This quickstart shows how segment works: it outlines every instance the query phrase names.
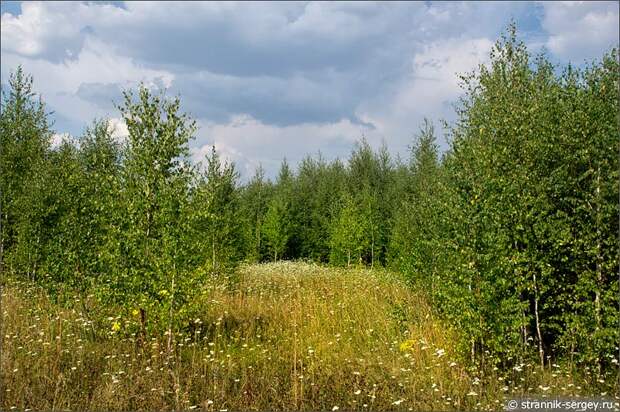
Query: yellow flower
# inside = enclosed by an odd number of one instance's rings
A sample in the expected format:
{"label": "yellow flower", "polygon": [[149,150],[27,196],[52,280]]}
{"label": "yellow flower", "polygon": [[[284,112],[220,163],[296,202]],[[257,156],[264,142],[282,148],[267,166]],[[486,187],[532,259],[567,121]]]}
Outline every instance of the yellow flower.
{"label": "yellow flower", "polygon": [[132,314],[133,316],[137,316],[139,314],[139,310],[137,309],[133,309]]}
{"label": "yellow flower", "polygon": [[115,321],[112,326],[112,331],[117,332],[121,329],[120,323],[117,321]]}
{"label": "yellow flower", "polygon": [[400,351],[403,352],[408,351],[412,348],[415,343],[415,341],[410,339],[405,341],[400,344]]}

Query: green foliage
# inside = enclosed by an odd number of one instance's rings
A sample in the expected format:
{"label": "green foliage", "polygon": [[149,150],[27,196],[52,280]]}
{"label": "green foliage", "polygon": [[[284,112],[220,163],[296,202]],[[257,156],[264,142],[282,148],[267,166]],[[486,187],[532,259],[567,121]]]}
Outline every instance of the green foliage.
{"label": "green foliage", "polygon": [[231,270],[242,257],[243,253],[242,235],[241,226],[237,223],[240,217],[239,208],[240,201],[237,186],[238,175],[232,163],[222,162],[213,145],[211,153],[206,156],[206,170],[199,178],[190,200],[191,220],[188,230],[195,232],[192,248],[193,252],[188,258],[196,259],[195,264],[201,264],[208,261],[208,269],[214,273]]}
{"label": "green foliage", "polygon": [[515,30],[513,26],[492,51],[490,65],[462,78],[466,94],[458,109],[459,118],[451,130],[452,146],[439,170],[434,164],[432,151],[424,150],[422,139],[413,154],[412,199],[401,206],[392,242],[394,264],[427,287],[441,312],[469,336],[462,350],[478,362],[509,366],[532,356],[544,365],[553,357],[566,357],[573,362],[594,367],[597,374],[610,373],[610,360],[617,351],[619,315],[617,274],[618,158],[618,57],[615,49],[599,63],[580,71],[569,67],[560,76],[543,55],[532,60],[523,43],[517,40]]}
{"label": "green foliage", "polygon": [[52,135],[44,103],[33,91],[33,78],[24,73],[20,65],[9,78],[9,90],[2,90],[0,109],[0,269],[18,270],[33,278],[40,265],[42,258],[39,247],[45,234],[45,224],[46,204],[48,192],[44,190],[45,182],[46,157],[48,152]]}
{"label": "green foliage", "polygon": [[252,262],[261,262],[266,255],[266,243],[264,231],[262,228],[266,213],[268,209],[268,200],[272,189],[270,182],[265,180],[264,171],[259,165],[255,174],[247,185],[242,189],[241,196],[241,212],[243,225],[245,249],[246,249],[246,259]]}
{"label": "green foliage", "polygon": [[330,262],[337,264],[345,264],[349,266],[353,263],[363,264],[363,256],[370,246],[369,235],[371,231],[370,220],[367,213],[368,209],[364,204],[358,205],[350,195],[347,193],[343,195],[342,206],[340,213],[333,225],[333,230],[331,236],[331,247]]}
{"label": "green foliage", "polygon": [[234,165],[221,160],[213,147],[202,169],[189,163],[189,143],[195,132],[195,123],[180,110],[180,98],[169,99],[144,87],[126,92],[120,110],[129,132],[125,143],[114,140],[106,120],[95,121],[80,139],[68,139],[54,150],[50,146],[52,134],[45,107],[32,91],[32,80],[19,68],[9,79],[9,90],[3,91],[0,118],[0,252],[2,268],[46,286],[55,297],[78,292],[144,315],[140,330],[169,331],[186,328],[204,300],[202,287],[208,276],[228,279],[240,260],[306,259],[343,266],[388,265],[405,274],[411,283],[426,290],[436,311],[465,337],[457,347],[476,364],[507,369],[531,359],[544,366],[560,358],[573,367],[589,367],[595,378],[609,378],[617,362],[620,318],[618,280],[619,152],[618,107],[619,66],[617,49],[583,69],[554,67],[544,55],[532,57],[511,26],[493,48],[489,64],[461,77],[464,94],[457,107],[457,122],[446,127],[451,147],[440,160],[433,124],[426,120],[415,140],[408,161],[391,158],[384,144],[376,151],[365,138],[356,143],[347,162],[307,156],[294,172],[284,160],[277,178],[272,184],[260,166],[250,181],[241,186]]}
{"label": "green foliage", "polygon": [[285,159],[282,164],[276,184],[274,188],[274,192],[269,203],[262,228],[267,244],[269,250],[273,256],[273,260],[276,261],[280,258],[284,257],[293,230],[293,226],[291,207],[292,185],[292,175],[288,164]]}

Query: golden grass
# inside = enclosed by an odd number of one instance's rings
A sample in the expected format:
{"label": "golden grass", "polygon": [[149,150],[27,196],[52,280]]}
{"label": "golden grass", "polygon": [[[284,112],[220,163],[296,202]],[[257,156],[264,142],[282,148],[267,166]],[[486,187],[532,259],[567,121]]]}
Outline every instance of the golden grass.
{"label": "golden grass", "polygon": [[111,308],[99,308],[91,296],[76,300],[73,309],[57,307],[37,288],[13,281],[2,290],[1,406],[1,410],[216,410],[503,410],[504,397],[535,393],[571,395],[587,394],[571,374],[557,370],[541,371],[531,364],[507,377],[467,369],[453,350],[457,334],[435,319],[423,295],[408,288],[398,277],[383,270],[337,269],[310,264],[284,262],[241,267],[235,288],[231,288],[214,278],[200,296],[200,311],[191,328],[175,334],[172,349],[168,350],[166,336],[151,337],[141,345],[128,331],[138,321]]}

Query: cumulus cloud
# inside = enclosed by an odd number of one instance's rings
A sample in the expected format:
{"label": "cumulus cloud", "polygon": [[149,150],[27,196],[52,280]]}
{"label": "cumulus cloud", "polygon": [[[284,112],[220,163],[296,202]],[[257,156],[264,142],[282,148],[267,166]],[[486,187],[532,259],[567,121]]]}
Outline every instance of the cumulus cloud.
{"label": "cumulus cloud", "polygon": [[75,143],[75,141],[69,133],[56,133],[52,135],[50,143],[50,147],[54,150],[58,148],[64,143]]}
{"label": "cumulus cloud", "polygon": [[123,119],[117,118],[108,118],[107,128],[113,139],[114,139],[119,143],[125,142],[129,135],[128,127],[127,126]]}
{"label": "cumulus cloud", "polygon": [[21,6],[22,12],[18,17],[8,13],[3,13],[1,19],[2,50],[33,58],[43,58],[50,61],[59,62],[76,57],[83,48],[86,38],[94,32],[93,24],[108,22],[115,19],[123,10],[111,5],[101,4],[89,4],[65,2],[22,2]]}
{"label": "cumulus cloud", "polygon": [[194,161],[201,161],[213,145],[227,159],[240,165],[242,176],[247,177],[251,175],[259,163],[273,176],[283,158],[287,158],[288,162],[295,164],[308,154],[315,155],[321,152],[325,159],[347,158],[354,142],[363,136],[374,137],[374,132],[366,126],[353,123],[345,119],[332,123],[317,124],[313,123],[305,123],[281,127],[267,124],[246,115],[238,115],[226,123],[199,122],[199,129],[193,156]]}
{"label": "cumulus cloud", "polygon": [[8,77],[9,71],[22,64],[25,70],[34,77],[36,89],[56,115],[63,119],[65,124],[78,125],[71,132],[76,133],[95,117],[106,117],[114,112],[114,103],[121,100],[120,93],[113,95],[123,89],[133,87],[140,82],[151,85],[170,86],[175,75],[166,71],[147,68],[137,63],[132,58],[116,55],[109,46],[96,39],[88,38],[76,58],[57,62],[39,58],[25,58],[17,54],[3,50],[1,71],[3,79]]}
{"label": "cumulus cloud", "polygon": [[568,59],[577,63],[595,58],[600,58],[602,53],[612,47],[617,47],[620,34],[619,29],[619,7],[617,2],[580,1],[578,2],[543,2],[545,12],[542,25],[549,35],[546,45],[551,52],[562,59]]}
{"label": "cumulus cloud", "polygon": [[202,126],[194,148],[194,158],[201,158],[211,143],[227,157],[239,163],[241,169],[253,169],[260,161],[272,176],[282,156],[294,163],[304,155],[320,150],[327,156],[347,156],[353,141],[364,135],[376,146],[383,138],[392,150],[403,152],[423,117],[449,118],[454,115],[451,105],[459,96],[456,74],[466,72],[487,58],[489,47],[512,18],[523,31],[526,41],[536,48],[545,45],[556,58],[577,60],[599,56],[617,36],[618,13],[616,3],[583,4],[506,2],[412,2],[408,3],[342,2],[173,2],[126,2],[121,6],[99,2],[24,2],[20,14],[3,13],[1,19],[2,80],[19,64],[35,77],[35,86],[54,113],[58,133],[67,132],[78,135],[93,118],[112,117],[117,128],[122,131],[114,105],[121,102],[121,91],[144,81],[148,86],[166,88],[169,95],[181,95],[182,109],[188,111]]}
{"label": "cumulus cloud", "polygon": [[[409,72],[399,88],[391,95],[387,96],[384,101],[370,101],[358,111],[359,117],[375,126],[379,135],[392,138],[389,140],[401,151],[411,143],[412,135],[416,132],[424,117],[429,117],[434,120],[442,119],[453,120],[453,104],[458,98],[461,92],[458,75],[472,71],[487,61],[493,42],[487,38],[465,39],[459,37],[437,41],[429,44],[411,58]],[[447,149],[447,143],[440,139],[440,145]]]}

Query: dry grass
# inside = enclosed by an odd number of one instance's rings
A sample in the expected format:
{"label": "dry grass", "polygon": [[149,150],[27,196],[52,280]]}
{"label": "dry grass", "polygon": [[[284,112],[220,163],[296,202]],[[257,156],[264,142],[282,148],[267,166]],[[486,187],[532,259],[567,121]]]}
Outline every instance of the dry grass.
{"label": "dry grass", "polygon": [[423,296],[406,287],[401,280],[387,272],[356,269],[342,270],[301,263],[279,263],[242,267],[238,284],[232,289],[215,280],[204,288],[199,314],[190,329],[176,334],[172,350],[167,349],[167,336],[153,337],[141,345],[129,331],[137,324],[137,319],[98,306],[91,296],[76,300],[73,310],[56,306],[39,290],[23,283],[10,282],[2,291],[1,410],[42,410],[252,410],[503,410],[504,397],[531,394],[591,395],[574,376],[559,369],[542,372],[533,365],[524,365],[506,377],[467,370],[452,349],[457,334],[435,319]]}

